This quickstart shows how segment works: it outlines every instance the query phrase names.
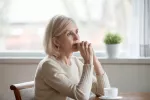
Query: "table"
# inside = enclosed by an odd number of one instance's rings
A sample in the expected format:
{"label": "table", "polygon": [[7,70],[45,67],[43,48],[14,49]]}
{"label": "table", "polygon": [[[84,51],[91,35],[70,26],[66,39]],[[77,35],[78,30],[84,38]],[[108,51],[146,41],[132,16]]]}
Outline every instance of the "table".
{"label": "table", "polygon": [[[142,92],[143,93],[122,93],[118,95],[123,97],[123,98],[119,100],[150,100],[150,92],[144,92],[146,93]],[[91,100],[101,100],[101,99],[97,97],[93,97],[93,99]]]}

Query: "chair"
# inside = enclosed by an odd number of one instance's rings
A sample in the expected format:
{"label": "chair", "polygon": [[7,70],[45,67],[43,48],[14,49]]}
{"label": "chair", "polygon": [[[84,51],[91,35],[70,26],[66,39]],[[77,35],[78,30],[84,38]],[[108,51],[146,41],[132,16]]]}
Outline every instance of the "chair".
{"label": "chair", "polygon": [[30,81],[30,82],[21,83],[17,84],[14,84],[10,86],[10,89],[14,91],[14,93],[16,100],[34,100],[34,81]]}

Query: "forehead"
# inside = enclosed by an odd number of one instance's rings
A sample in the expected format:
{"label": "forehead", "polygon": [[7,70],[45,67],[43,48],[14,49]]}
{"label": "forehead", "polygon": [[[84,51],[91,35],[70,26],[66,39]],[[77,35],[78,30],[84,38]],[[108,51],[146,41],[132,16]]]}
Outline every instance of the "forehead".
{"label": "forehead", "polygon": [[65,36],[66,33],[72,31],[74,32],[78,29],[76,24],[72,22],[68,24],[65,28],[66,29],[63,29],[61,33],[62,33],[59,37]]}
{"label": "forehead", "polygon": [[70,31],[68,30],[73,31],[77,29],[78,29],[76,24],[72,22],[70,23],[66,26],[65,31]]}

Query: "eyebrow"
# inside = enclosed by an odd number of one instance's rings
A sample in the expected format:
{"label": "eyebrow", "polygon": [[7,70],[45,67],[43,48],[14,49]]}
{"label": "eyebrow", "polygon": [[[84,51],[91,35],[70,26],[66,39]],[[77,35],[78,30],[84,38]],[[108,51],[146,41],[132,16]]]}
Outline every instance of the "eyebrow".
{"label": "eyebrow", "polygon": [[[70,31],[73,32],[72,30],[66,30],[65,32],[69,31],[70,33]],[[78,30],[77,28],[76,30]]]}

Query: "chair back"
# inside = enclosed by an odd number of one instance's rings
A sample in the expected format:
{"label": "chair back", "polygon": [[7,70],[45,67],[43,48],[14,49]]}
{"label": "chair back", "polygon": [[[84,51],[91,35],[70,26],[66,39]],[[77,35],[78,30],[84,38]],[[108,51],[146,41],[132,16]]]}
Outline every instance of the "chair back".
{"label": "chair back", "polygon": [[30,81],[32,82],[27,82],[16,84],[11,85],[10,88],[10,89],[14,91],[14,93],[16,100],[34,100],[34,81]]}

